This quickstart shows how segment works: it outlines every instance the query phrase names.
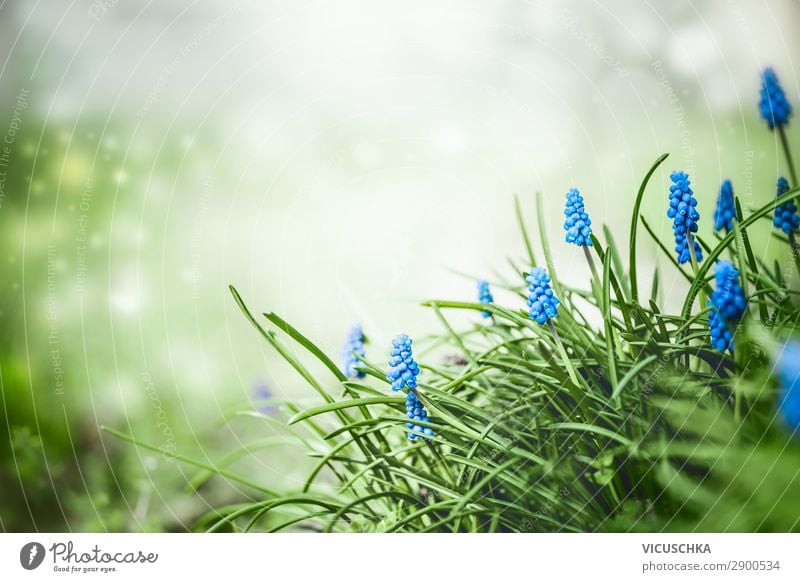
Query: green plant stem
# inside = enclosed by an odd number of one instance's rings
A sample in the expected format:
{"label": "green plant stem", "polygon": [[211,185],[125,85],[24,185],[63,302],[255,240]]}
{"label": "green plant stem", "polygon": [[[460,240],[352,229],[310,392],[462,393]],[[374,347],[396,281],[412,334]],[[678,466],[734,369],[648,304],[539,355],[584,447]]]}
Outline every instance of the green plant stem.
{"label": "green plant stem", "polygon": [[796,171],[793,159],[790,150],[783,125],[778,125],[777,129],[784,153],[786,158],[789,171],[792,181],[792,186],[796,187],[799,185]]}
{"label": "green plant stem", "polygon": [[[687,240],[692,268],[695,279],[697,279],[699,274],[699,269],[695,253],[694,244],[694,239],[691,233],[687,231]],[[702,286],[698,290],[698,296],[700,304],[700,312],[706,307],[708,301]]]}
{"label": "green plant stem", "polygon": [[595,265],[588,247],[587,245],[581,245],[585,256],[591,270],[593,279],[593,289],[596,284],[599,289],[601,281],[599,276]]}

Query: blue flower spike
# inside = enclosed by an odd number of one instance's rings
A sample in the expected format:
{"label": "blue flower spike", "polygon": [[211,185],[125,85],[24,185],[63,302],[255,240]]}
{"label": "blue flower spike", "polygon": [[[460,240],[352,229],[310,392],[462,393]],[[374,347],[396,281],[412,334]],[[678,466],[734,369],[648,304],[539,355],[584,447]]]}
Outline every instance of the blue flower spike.
{"label": "blue flower spike", "polygon": [[[409,430],[407,434],[409,440],[415,440],[422,438],[429,441],[435,434],[432,428],[420,426],[419,422],[430,422],[423,404],[414,390],[409,390],[406,400],[406,406],[408,421],[406,425]],[[416,433],[421,433],[426,436],[421,437]]]}
{"label": "blue flower spike", "polygon": [[[483,304],[492,304],[494,300],[489,287],[489,283],[485,280],[481,280],[477,282],[477,289],[479,302]],[[482,315],[484,318],[488,318],[492,316],[490,312],[486,310],[482,311]]]}
{"label": "blue flower spike", "polygon": [[670,187],[668,217],[673,219],[673,230],[675,242],[675,251],[677,255],[679,264],[683,264],[691,260],[689,242],[690,236],[697,263],[702,262],[702,252],[698,243],[692,235],[698,231],[699,214],[696,209],[697,201],[690,186],[690,181],[687,174],[682,171],[675,171],[670,176],[673,183]]}
{"label": "blue flower spike", "polygon": [[725,180],[721,185],[716,208],[714,215],[714,228],[717,232],[723,230],[723,228],[727,234],[733,230],[733,222],[735,215],[735,209],[732,184],[730,180]]}
{"label": "blue flower spike", "polygon": [[[387,378],[392,384],[392,390],[397,392],[407,387],[408,391],[406,400],[408,439],[413,441],[422,438],[429,441],[434,435],[434,431],[429,427],[422,427],[418,422],[428,422],[428,417],[423,404],[416,394],[417,383],[416,379],[419,373],[419,367],[413,357],[411,345],[412,341],[408,335],[400,334],[393,339],[388,366]],[[426,435],[421,437],[412,431]]]}
{"label": "blue flower spike", "polygon": [[[800,227],[800,217],[797,206],[794,200],[789,200],[775,207],[773,223],[776,228],[780,228],[787,236]],[[777,179],[777,192],[776,197],[779,198],[790,190],[788,182],[783,176]]]}
{"label": "blue flower spike", "polygon": [[420,371],[418,365],[413,357],[411,348],[412,340],[407,334],[401,334],[392,339],[392,348],[388,365],[387,379],[392,383],[392,391],[399,391],[406,387],[410,390],[416,389],[417,385],[416,379]]}
{"label": "blue flower spike", "polygon": [[762,75],[762,83],[760,93],[760,98],[758,106],[761,117],[766,121],[770,129],[780,128],[788,124],[789,119],[792,114],[792,108],[787,98],[773,69],[769,67],[763,70]]}
{"label": "blue flower spike", "polygon": [[554,294],[551,285],[551,279],[543,268],[537,267],[532,270],[525,280],[529,285],[529,295],[527,303],[529,310],[529,317],[541,324],[545,324],[551,319],[557,316],[557,307],[560,302]]}
{"label": "blue flower spike", "polygon": [[365,377],[364,372],[356,369],[361,363],[354,353],[365,358],[364,337],[361,325],[357,323],[351,326],[344,345],[342,349],[342,363],[341,372],[348,378],[361,378]]}
{"label": "blue flower spike", "polygon": [[794,431],[800,431],[800,341],[792,340],[784,345],[777,359],[776,366],[777,375],[781,385],[781,391],[778,409],[782,419],[787,426]]}
{"label": "blue flower spike", "polygon": [[746,308],[746,300],[740,282],[740,276],[738,271],[729,260],[721,260],[716,263],[715,280],[715,287],[708,305],[711,309],[709,316],[710,339],[712,347],[720,352],[729,351],[733,353],[733,330],[745,314]]}
{"label": "blue flower spike", "polygon": [[566,232],[566,242],[580,246],[592,246],[591,235],[592,231],[591,226],[591,221],[585,209],[583,198],[577,188],[571,188],[566,195],[566,201],[564,213],[565,217],[564,229]]}

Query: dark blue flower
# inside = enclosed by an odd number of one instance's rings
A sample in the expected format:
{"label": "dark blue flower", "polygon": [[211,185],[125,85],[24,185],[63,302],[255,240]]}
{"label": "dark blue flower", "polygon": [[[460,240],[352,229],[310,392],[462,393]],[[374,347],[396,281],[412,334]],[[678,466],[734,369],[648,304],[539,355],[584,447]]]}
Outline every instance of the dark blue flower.
{"label": "dark blue flower", "polygon": [[719,231],[723,229],[727,232],[733,231],[733,220],[735,216],[735,210],[732,184],[730,180],[725,180],[721,186],[718,198],[717,205],[714,215],[714,227],[715,231]]}
{"label": "dark blue flower", "polygon": [[[775,207],[773,223],[776,228],[780,228],[787,235],[800,227],[800,219],[797,206],[794,200],[789,200]],[[777,179],[777,198],[779,198],[784,194],[789,191],[789,186],[788,182],[783,176]]]}
{"label": "dark blue flower", "polygon": [[566,193],[566,203],[564,212],[565,216],[564,230],[566,231],[566,242],[581,246],[581,245],[592,246],[592,242],[590,236],[592,232],[591,227],[591,221],[585,210],[583,199],[578,189],[572,188]]}
{"label": "dark blue flower", "polygon": [[[479,302],[483,304],[489,304],[493,303],[493,297],[490,291],[489,285],[487,281],[481,280],[477,282],[477,287]],[[491,312],[484,310],[482,314],[485,319],[491,317]]]}
{"label": "dark blue flower", "polygon": [[429,420],[423,404],[416,394],[414,390],[410,390],[406,398],[406,404],[407,416],[410,421],[405,424],[409,430],[408,435],[408,440],[414,440],[420,438],[419,435],[413,434],[412,430],[425,435],[425,440],[429,440],[435,434],[432,428],[419,425],[419,422],[428,422]]}
{"label": "dark blue flower", "polygon": [[[683,264],[691,260],[689,245],[689,235],[697,232],[698,226],[699,214],[696,209],[697,201],[690,186],[690,181],[687,174],[681,171],[675,171],[670,176],[673,183],[670,187],[668,217],[673,219],[673,228],[675,243],[675,251],[678,257],[678,263]],[[698,263],[702,260],[702,250],[693,235],[692,240],[695,257]]]}
{"label": "dark blue flower", "polygon": [[550,285],[551,280],[544,269],[538,267],[533,269],[526,279],[529,285],[529,295],[527,303],[529,310],[529,317],[542,325],[552,318],[557,317],[557,308],[559,301],[554,294]]}
{"label": "dark blue flower", "polygon": [[363,378],[365,373],[355,368],[362,364],[353,353],[365,358],[364,338],[362,328],[360,324],[354,324],[350,329],[346,340],[342,350],[342,372],[348,378]]}
{"label": "dark blue flower", "polygon": [[710,337],[712,347],[721,352],[728,350],[733,352],[733,330],[745,313],[746,307],[746,301],[743,290],[740,284],[739,273],[730,261],[721,260],[716,263],[715,282],[715,287],[708,304],[711,309],[709,316]]}
{"label": "dark blue flower", "polygon": [[792,108],[778,80],[777,76],[772,68],[766,68],[762,73],[762,84],[760,92],[759,109],[760,115],[767,123],[770,129],[774,129],[777,126],[783,126],[787,124],[792,113]]}
{"label": "dark blue flower", "polygon": [[392,391],[399,391],[405,387],[413,391],[417,386],[416,379],[420,371],[418,365],[412,355],[412,351],[411,347],[412,341],[408,335],[404,334],[400,334],[393,339],[389,362],[388,361],[389,369],[387,373],[387,378],[392,384]]}
{"label": "dark blue flower", "polygon": [[779,406],[779,412],[785,424],[794,431],[800,430],[800,343],[796,340],[791,340],[784,345],[777,360],[776,369],[781,386],[781,392]]}

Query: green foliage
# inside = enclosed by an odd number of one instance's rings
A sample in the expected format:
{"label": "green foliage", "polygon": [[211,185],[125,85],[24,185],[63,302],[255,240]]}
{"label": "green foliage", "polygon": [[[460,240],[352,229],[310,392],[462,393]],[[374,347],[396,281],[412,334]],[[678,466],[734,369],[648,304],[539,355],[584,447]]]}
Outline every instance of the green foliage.
{"label": "green foliage", "polygon": [[[420,359],[423,370],[418,393],[428,411],[436,436],[431,442],[407,441],[403,396],[390,393],[383,362],[362,361],[365,380],[349,381],[314,343],[273,313],[256,318],[232,286],[233,297],[252,324],[318,394],[320,403],[306,408],[286,401],[292,433],[315,464],[297,490],[277,492],[227,470],[226,465],[182,459],[212,473],[250,487],[258,499],[217,508],[199,521],[196,527],[213,531],[283,530],[420,532],[499,531],[797,531],[800,527],[800,449],[775,417],[776,384],[770,373],[771,353],[778,340],[794,334],[797,323],[797,292],[788,284],[794,269],[787,240],[777,238],[786,251],[784,264],[769,265],[750,247],[750,229],[769,228],[773,200],[745,217],[740,214],[736,229],[707,249],[708,259],[691,271],[683,270],[657,241],[690,285],[680,313],[672,314],[658,300],[659,274],[656,269],[647,301],[637,274],[637,227],[640,222],[655,239],[655,232],[638,213],[647,194],[664,197],[665,189],[647,185],[666,156],[660,156],[646,174],[633,206],[627,272],[608,229],[592,248],[602,269],[587,269],[588,290],[569,286],[558,279],[542,220],[537,226],[543,256],[561,304],[553,332],[526,317],[524,272],[508,287],[520,296],[517,305],[432,300],[424,303],[440,320],[444,332],[432,336]],[[729,255],[742,272],[750,308],[736,335],[736,358],[710,349],[706,306],[697,309],[694,298],[709,290],[709,270],[715,258]],[[516,209],[529,262],[536,260],[522,206],[518,199]],[[451,311],[475,315],[473,326],[459,330],[448,318]],[[485,324],[478,315],[488,309],[493,317]],[[797,187],[786,196],[800,197]]]}

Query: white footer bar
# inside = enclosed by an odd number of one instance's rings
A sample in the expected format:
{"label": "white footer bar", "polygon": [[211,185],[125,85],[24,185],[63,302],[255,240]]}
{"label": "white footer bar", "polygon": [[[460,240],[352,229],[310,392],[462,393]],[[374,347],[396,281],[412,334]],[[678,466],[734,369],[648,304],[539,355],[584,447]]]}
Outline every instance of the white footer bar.
{"label": "white footer bar", "polygon": [[191,576],[201,580],[300,580],[312,582],[392,582],[423,582],[533,580],[685,580],[800,580],[800,534],[397,534],[1,534],[0,539],[0,581],[34,580],[176,580],[178,576]]}

